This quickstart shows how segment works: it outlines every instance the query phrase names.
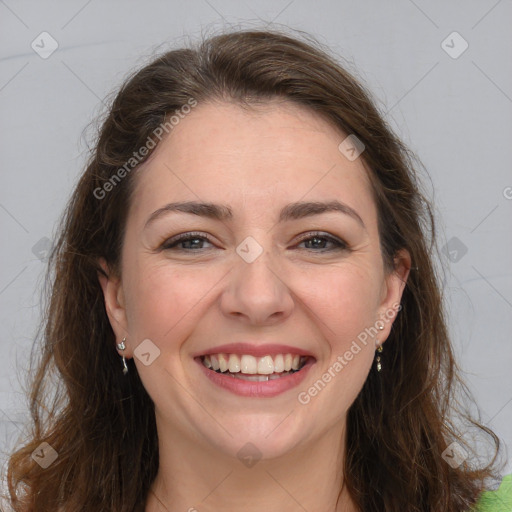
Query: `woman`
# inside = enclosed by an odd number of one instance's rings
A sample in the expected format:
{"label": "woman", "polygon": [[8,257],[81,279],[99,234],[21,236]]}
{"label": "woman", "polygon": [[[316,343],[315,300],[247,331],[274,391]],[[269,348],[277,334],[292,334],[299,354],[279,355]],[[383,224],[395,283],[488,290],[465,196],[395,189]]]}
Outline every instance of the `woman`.
{"label": "woman", "polygon": [[[463,511],[472,509],[481,498],[486,479],[499,475],[494,466],[500,445],[497,435],[460,411],[456,388],[468,392],[458,374],[446,328],[439,285],[430,255],[435,242],[432,213],[417,184],[411,155],[384,122],[364,88],[319,47],[277,32],[241,30],[207,39],[197,48],[166,52],[123,84],[101,128],[95,150],[66,210],[61,236],[51,256],[54,274],[40,363],[32,388],[33,438],[9,459],[8,483],[14,511],[256,511]],[[473,467],[470,442],[452,424],[455,412],[495,442],[495,456],[486,467]],[[60,386],[48,399],[51,371],[56,372]]]}

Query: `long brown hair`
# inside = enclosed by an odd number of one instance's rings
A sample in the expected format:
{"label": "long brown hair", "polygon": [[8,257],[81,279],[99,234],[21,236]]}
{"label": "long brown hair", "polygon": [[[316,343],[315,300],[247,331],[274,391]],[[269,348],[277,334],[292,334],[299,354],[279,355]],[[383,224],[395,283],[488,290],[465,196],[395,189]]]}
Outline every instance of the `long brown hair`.
{"label": "long brown hair", "polygon": [[[439,275],[431,255],[436,253],[433,209],[421,190],[417,159],[393,133],[375,106],[368,91],[310,35],[291,36],[280,30],[244,30],[219,34],[202,40],[196,45],[164,53],[125,81],[102,121],[90,159],[68,203],[57,240],[49,258],[48,301],[40,345],[34,353],[35,367],[30,386],[31,436],[9,459],[7,478],[11,504],[16,512],[50,511],[131,512],[144,509],[148,491],[157,472],[159,459],[154,407],[130,359],[128,376],[123,375],[98,278],[100,258],[104,258],[113,272],[118,273],[127,211],[133,194],[136,169],[125,166],[135,152],[155,138],[155,130],[192,101],[224,100],[246,105],[279,97],[310,109],[348,135],[353,134],[366,145],[362,157],[368,167],[378,212],[382,254],[388,270],[393,270],[394,255],[403,247],[410,252],[413,267],[402,297],[402,306],[382,354],[383,372],[372,371],[348,413],[346,453],[344,472],[346,487],[361,511],[453,512],[470,509],[490,478],[500,478],[493,468],[501,445],[497,435],[472,417],[460,397],[470,395],[455,362],[447,330]],[[495,456],[487,466],[471,467],[471,457],[456,468],[446,462],[441,454],[454,440],[471,455],[477,455],[468,439],[456,427],[452,419],[462,420],[492,441]],[[30,456],[45,441],[59,456],[45,470]],[[152,154],[150,149],[139,164]]]}

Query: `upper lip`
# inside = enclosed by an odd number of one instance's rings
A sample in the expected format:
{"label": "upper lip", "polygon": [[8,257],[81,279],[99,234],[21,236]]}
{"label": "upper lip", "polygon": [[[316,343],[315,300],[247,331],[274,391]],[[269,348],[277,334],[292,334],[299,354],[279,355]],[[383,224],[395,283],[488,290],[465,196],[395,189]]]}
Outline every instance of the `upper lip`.
{"label": "upper lip", "polygon": [[223,353],[227,354],[250,355],[257,357],[263,357],[267,355],[288,354],[295,354],[303,356],[309,356],[314,358],[314,355],[308,350],[292,346],[280,344],[255,344],[243,342],[220,345],[204,350],[193,355],[195,357]]}

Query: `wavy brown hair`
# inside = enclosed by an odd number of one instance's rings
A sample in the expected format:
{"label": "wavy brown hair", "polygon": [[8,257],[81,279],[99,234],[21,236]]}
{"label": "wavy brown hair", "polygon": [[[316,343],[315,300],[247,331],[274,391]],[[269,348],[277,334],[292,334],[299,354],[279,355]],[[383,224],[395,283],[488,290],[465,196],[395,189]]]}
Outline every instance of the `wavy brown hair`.
{"label": "wavy brown hair", "polygon": [[[130,359],[128,376],[123,376],[98,277],[101,257],[118,276],[127,210],[133,198],[135,169],[113,185],[103,199],[98,192],[143,145],[159,126],[191,99],[200,103],[212,100],[235,102],[245,108],[276,98],[291,101],[316,113],[344,133],[356,135],[366,147],[362,156],[369,172],[378,213],[382,255],[388,271],[393,271],[394,256],[402,247],[410,252],[413,267],[402,296],[402,306],[382,354],[383,372],[372,371],[348,413],[344,484],[361,512],[455,512],[470,510],[490,478],[500,479],[494,467],[500,448],[499,438],[471,415],[462,398],[471,395],[456,364],[448,334],[439,274],[432,255],[437,254],[433,209],[421,189],[417,159],[390,129],[365,87],[317,40],[306,34],[290,35],[282,30],[239,30],[213,35],[185,48],[165,52],[125,80],[101,122],[89,161],[67,206],[58,237],[50,256],[47,278],[48,302],[34,355],[29,394],[32,420],[30,438],[9,457],[7,476],[10,504],[16,512],[125,512],[142,511],[159,463],[154,407]],[[464,421],[491,442],[494,452],[490,464],[470,465],[477,454],[466,433],[455,427],[454,418]],[[472,456],[455,469],[440,456],[446,447],[455,440]],[[42,441],[50,444],[59,456],[44,470],[30,456]]]}

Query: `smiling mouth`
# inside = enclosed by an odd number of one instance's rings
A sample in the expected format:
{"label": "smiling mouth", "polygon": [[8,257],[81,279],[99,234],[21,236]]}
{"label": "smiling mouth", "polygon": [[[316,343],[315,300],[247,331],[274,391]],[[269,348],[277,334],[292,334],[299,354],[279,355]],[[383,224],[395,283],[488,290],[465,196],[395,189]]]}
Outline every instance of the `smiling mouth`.
{"label": "smiling mouth", "polygon": [[210,370],[216,373],[225,375],[236,379],[259,382],[279,379],[295,373],[299,371],[306,365],[308,361],[315,359],[309,356],[302,356],[295,354],[278,354],[273,356],[269,355],[261,357],[257,357],[250,355],[228,354],[221,353],[205,355],[199,358],[203,365]]}

